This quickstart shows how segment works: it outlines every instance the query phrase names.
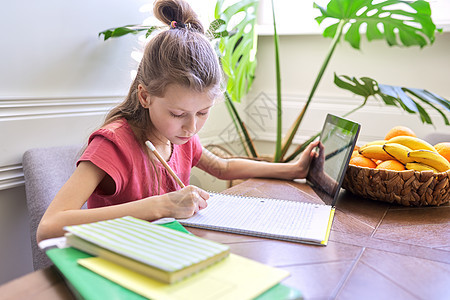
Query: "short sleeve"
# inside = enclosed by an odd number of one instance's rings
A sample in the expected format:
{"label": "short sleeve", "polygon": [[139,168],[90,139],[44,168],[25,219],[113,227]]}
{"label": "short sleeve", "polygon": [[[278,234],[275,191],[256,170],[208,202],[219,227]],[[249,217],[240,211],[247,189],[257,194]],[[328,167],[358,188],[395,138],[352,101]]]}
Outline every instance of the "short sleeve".
{"label": "short sleeve", "polygon": [[132,162],[128,155],[126,155],[114,137],[108,137],[108,132],[102,134],[101,129],[90,137],[88,146],[80,158],[77,164],[82,161],[89,161],[91,162],[104,171],[114,180],[116,187],[114,195],[118,193],[128,182],[129,175],[132,171]]}

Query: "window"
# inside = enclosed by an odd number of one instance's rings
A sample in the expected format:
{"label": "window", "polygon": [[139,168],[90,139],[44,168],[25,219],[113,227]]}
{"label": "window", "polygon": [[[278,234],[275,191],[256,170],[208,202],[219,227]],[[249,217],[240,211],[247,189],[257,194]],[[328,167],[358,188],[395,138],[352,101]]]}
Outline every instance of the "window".
{"label": "window", "polygon": [[[329,0],[274,0],[277,26],[277,32],[282,35],[295,34],[321,34],[322,30],[314,19],[318,15],[318,10],[313,8],[313,1],[324,7],[328,4]],[[438,28],[442,28],[446,31],[450,31],[450,0],[429,0],[432,12],[432,19]],[[271,5],[271,0],[260,0],[260,5],[258,14],[259,34],[266,35],[273,34],[272,14]]]}

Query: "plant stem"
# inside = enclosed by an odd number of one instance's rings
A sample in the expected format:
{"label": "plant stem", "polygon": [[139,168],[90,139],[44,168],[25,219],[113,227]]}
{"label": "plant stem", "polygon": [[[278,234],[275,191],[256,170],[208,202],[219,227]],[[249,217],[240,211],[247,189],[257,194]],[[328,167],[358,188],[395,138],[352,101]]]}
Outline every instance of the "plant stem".
{"label": "plant stem", "polygon": [[282,132],[282,108],[281,85],[281,76],[279,56],[279,38],[277,33],[276,24],[274,1],[272,0],[272,6],[273,22],[274,34],[275,56],[276,77],[277,97],[277,127],[276,142],[276,146],[274,158],[274,162],[279,162],[281,158],[282,150],[281,146]]}
{"label": "plant stem", "polygon": [[240,129],[239,131],[240,126],[237,121],[234,113],[233,112],[232,108],[229,101],[225,101],[226,107],[234,125],[236,132],[243,147],[245,152],[245,155],[248,157],[252,157],[247,146],[246,148],[246,143],[242,133]]}
{"label": "plant stem", "polygon": [[352,110],[343,115],[343,117],[346,117],[351,114],[360,109],[367,103],[368,97],[365,97],[365,98],[362,104],[358,106]]}
{"label": "plant stem", "polygon": [[239,125],[241,130],[245,137],[246,142],[247,143],[243,144],[248,146],[243,148],[247,148],[250,150],[251,154],[254,158],[258,157],[258,156],[254,147],[251,139],[249,134],[234,105],[228,92],[226,90],[224,93],[226,101],[228,106],[231,110],[232,114]]}
{"label": "plant stem", "polygon": [[300,125],[308,107],[322,78],[325,71],[339,41],[342,34],[343,28],[347,20],[340,20],[334,37],[330,48],[323,64],[319,72],[312,89],[308,98],[301,112],[294,123],[290,130],[288,131],[287,136],[283,143],[282,149],[282,153],[281,160],[291,145],[294,137],[297,132]]}

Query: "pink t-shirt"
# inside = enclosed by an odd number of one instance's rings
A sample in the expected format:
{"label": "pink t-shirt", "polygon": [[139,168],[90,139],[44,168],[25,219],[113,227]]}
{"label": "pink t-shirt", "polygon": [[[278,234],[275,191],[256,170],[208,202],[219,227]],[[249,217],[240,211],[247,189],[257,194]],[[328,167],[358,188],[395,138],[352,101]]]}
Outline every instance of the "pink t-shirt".
{"label": "pink t-shirt", "polygon": [[[160,175],[159,191],[154,168],[147,155],[140,146],[131,128],[125,119],[120,119],[97,130],[90,136],[88,145],[78,162],[83,161],[90,161],[103,170],[114,180],[116,187],[114,194],[105,196],[99,189],[95,190],[88,200],[88,208],[94,208],[124,203],[145,198],[150,196],[164,194],[179,189],[177,183],[158,160],[153,160],[157,171]],[[184,184],[189,185],[191,170],[198,162],[202,153],[202,147],[196,134],[192,139],[182,145],[173,145],[173,151],[168,163]]]}

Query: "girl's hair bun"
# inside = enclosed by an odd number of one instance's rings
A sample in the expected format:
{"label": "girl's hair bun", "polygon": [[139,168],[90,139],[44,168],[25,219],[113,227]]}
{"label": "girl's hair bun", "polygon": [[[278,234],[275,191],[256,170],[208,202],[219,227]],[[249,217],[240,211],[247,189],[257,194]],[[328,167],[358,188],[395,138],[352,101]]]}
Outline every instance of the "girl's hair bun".
{"label": "girl's hair bun", "polygon": [[174,21],[179,24],[178,28],[186,26],[186,28],[192,29],[199,32],[204,33],[204,29],[197,15],[186,1],[180,0],[156,0],[154,4],[153,10],[155,17],[164,23],[170,26],[171,22]]}

